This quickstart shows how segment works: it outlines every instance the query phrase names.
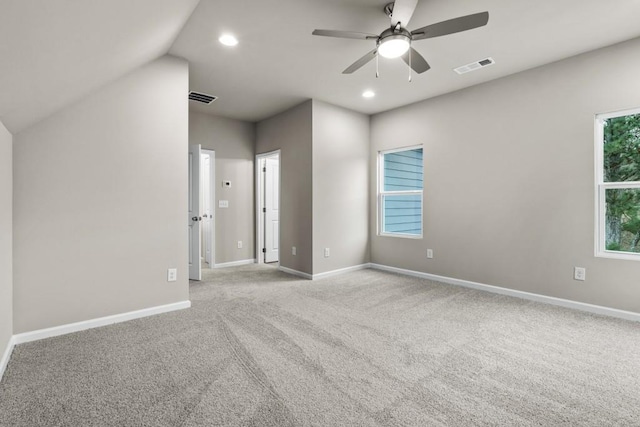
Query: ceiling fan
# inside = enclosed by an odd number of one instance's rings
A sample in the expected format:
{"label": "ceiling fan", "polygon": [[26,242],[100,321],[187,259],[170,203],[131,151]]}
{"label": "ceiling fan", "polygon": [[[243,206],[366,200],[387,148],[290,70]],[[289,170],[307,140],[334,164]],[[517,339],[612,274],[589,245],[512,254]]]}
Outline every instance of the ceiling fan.
{"label": "ceiling fan", "polygon": [[488,11],[464,16],[429,25],[410,31],[406,28],[419,0],[397,0],[386,5],[384,11],[391,19],[390,28],[386,29],[378,35],[359,32],[314,29],[313,35],[376,41],[376,47],[344,70],[342,74],[351,74],[375,58],[379,55],[388,58],[402,57],[412,70],[419,74],[429,70],[430,66],[421,54],[416,51],[410,44],[414,41],[442,36],[481,27],[487,24],[489,17]]}

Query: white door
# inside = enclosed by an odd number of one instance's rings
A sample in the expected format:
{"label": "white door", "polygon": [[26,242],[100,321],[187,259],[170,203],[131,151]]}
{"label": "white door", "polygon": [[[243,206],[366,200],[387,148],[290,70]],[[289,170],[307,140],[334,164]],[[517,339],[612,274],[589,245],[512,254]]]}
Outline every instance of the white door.
{"label": "white door", "polygon": [[202,154],[202,177],[201,184],[202,188],[203,214],[202,224],[203,232],[203,239],[204,257],[205,261],[209,266],[209,268],[213,268],[212,230],[213,220],[213,214],[211,192],[211,182],[212,160],[210,154]]}
{"label": "white door", "polygon": [[265,159],[265,198],[265,262],[277,262],[279,259],[279,191],[280,187],[279,182],[279,157],[270,157]]}
{"label": "white door", "polygon": [[200,207],[200,179],[201,149],[200,145],[191,145],[189,149],[188,165],[189,169],[188,218],[189,250],[189,280],[201,280],[201,245],[200,238],[201,234],[200,225],[201,218]]}

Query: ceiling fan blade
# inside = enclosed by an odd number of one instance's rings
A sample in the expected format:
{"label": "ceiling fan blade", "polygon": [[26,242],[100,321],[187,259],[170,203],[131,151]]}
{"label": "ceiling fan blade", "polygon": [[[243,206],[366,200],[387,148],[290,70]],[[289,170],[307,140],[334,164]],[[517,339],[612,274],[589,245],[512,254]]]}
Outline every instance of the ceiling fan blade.
{"label": "ceiling fan blade", "polygon": [[351,74],[356,71],[369,62],[375,58],[377,54],[377,48],[376,48],[366,54],[351,65],[343,71],[343,74]]}
{"label": "ceiling fan blade", "polygon": [[413,14],[419,0],[395,0],[392,11],[391,18],[391,27],[394,27],[400,22],[402,28],[406,28]]}
{"label": "ceiling fan blade", "polygon": [[[430,69],[431,67],[427,62],[422,55],[413,48],[409,48],[411,49],[405,53],[402,57],[405,63],[411,67],[416,73],[420,74]],[[409,54],[411,54],[411,58],[409,58]]]}
{"label": "ceiling fan blade", "polygon": [[413,41],[418,40],[437,37],[464,31],[483,26],[487,24],[489,17],[489,12],[482,12],[452,19],[420,28],[411,32]]}
{"label": "ceiling fan blade", "polygon": [[325,30],[321,30],[317,29],[312,32],[313,35],[343,38],[368,40],[371,39],[378,39],[378,35],[366,33],[347,31]]}

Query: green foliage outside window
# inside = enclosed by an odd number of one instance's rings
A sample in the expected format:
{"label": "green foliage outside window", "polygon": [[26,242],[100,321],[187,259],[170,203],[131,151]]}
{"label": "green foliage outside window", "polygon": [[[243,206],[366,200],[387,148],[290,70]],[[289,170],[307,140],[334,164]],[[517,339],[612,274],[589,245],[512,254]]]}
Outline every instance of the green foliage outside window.
{"label": "green foliage outside window", "polygon": [[[619,183],[640,181],[640,114],[610,118],[604,121],[604,140],[603,161],[604,183],[610,183],[615,182]],[[606,189],[606,199],[605,238],[607,251],[640,252],[640,189],[635,188]]]}

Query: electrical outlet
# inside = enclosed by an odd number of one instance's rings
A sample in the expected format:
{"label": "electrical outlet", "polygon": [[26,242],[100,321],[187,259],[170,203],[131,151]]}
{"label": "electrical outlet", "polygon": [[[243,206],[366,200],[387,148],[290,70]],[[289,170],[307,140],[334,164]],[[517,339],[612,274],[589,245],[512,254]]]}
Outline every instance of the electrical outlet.
{"label": "electrical outlet", "polygon": [[433,250],[431,249],[427,249],[426,254],[426,255],[428,259],[432,259],[433,257]]}
{"label": "electrical outlet", "polygon": [[330,248],[324,248],[324,257],[327,258],[330,256]]}
{"label": "electrical outlet", "polygon": [[238,249],[242,249],[243,247],[243,243],[242,241],[238,241],[237,243],[237,247]]}
{"label": "electrical outlet", "polygon": [[580,267],[574,267],[574,280],[583,281],[587,280],[586,279],[586,268]]}
{"label": "electrical outlet", "polygon": [[297,251],[295,246],[293,246],[292,249],[292,255],[293,255],[295,256]]}
{"label": "electrical outlet", "polygon": [[177,279],[177,269],[175,268],[171,268],[167,270],[167,281],[170,282],[175,282]]}

